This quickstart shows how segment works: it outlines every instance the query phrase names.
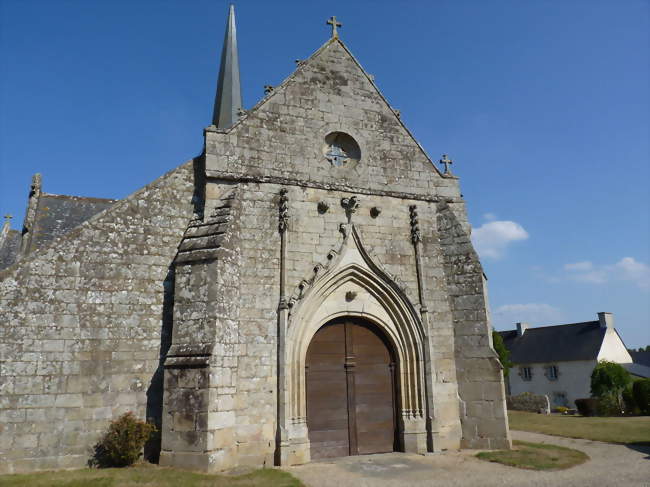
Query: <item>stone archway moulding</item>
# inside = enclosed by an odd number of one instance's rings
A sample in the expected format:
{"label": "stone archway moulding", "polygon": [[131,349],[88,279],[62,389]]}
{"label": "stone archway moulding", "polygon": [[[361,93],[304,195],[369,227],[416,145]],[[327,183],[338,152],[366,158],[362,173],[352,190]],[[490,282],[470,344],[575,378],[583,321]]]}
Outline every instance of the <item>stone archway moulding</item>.
{"label": "stone archway moulding", "polygon": [[397,359],[399,404],[400,417],[399,431],[401,447],[407,451],[426,451],[426,428],[424,418],[425,401],[424,344],[425,340],[423,327],[416,310],[395,277],[381,267],[376,258],[372,258],[363,246],[360,235],[353,224],[343,224],[341,228],[344,238],[339,251],[329,251],[327,265],[317,265],[310,279],[302,281],[289,301],[290,310],[288,320],[284,348],[285,372],[282,395],[285,402],[283,421],[286,429],[284,447],[293,449],[292,455],[282,455],[288,463],[298,463],[309,460],[309,446],[306,417],[305,363],[308,346],[318,329],[333,319],[342,316],[353,316],[365,319],[379,327],[390,341]]}

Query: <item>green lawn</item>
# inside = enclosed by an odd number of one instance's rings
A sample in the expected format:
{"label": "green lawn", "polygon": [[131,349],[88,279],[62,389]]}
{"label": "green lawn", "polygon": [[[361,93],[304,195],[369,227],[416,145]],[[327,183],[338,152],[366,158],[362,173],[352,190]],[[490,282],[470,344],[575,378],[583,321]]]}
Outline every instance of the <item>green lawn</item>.
{"label": "green lawn", "polygon": [[149,464],[138,464],[137,466],[117,469],[89,469],[0,476],[0,485],[7,487],[27,486],[32,487],[132,487],[138,486],[161,487],[303,487],[302,483],[288,473],[275,469],[261,469],[245,475],[237,476],[213,475],[203,474],[161,467]]}
{"label": "green lawn", "polygon": [[555,445],[532,443],[520,441],[513,441],[513,450],[505,450],[482,452],[477,454],[478,458],[489,461],[503,464],[520,468],[536,470],[556,470],[565,469],[583,463],[589,459],[588,455],[580,451]]}
{"label": "green lawn", "polygon": [[518,411],[508,411],[509,423],[511,429],[545,434],[615,443],[650,443],[650,416],[636,417],[589,417],[562,415],[555,414],[547,415]]}

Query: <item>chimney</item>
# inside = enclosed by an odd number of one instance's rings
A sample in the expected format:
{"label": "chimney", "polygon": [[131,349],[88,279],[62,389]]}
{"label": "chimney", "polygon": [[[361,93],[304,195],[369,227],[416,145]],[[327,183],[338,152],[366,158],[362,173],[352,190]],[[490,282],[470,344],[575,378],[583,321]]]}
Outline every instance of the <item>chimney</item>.
{"label": "chimney", "polygon": [[522,322],[518,322],[517,324],[516,322],[517,332],[517,336],[523,336],[524,332],[525,334],[526,329],[528,329],[530,325],[528,323]]}
{"label": "chimney", "polygon": [[598,312],[598,317],[601,329],[613,329],[614,327],[614,321],[613,314],[610,312]]}

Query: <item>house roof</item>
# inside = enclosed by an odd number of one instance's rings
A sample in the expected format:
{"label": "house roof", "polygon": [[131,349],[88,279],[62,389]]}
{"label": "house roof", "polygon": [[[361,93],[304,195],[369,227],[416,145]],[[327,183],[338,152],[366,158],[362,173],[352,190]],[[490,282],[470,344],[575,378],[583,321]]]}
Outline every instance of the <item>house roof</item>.
{"label": "house roof", "polygon": [[626,364],[621,364],[629,373],[635,376],[645,378],[650,378],[650,366],[645,365],[638,363],[628,363]]}
{"label": "house roof", "polygon": [[650,351],[641,351],[643,352],[635,351],[631,351],[629,352],[632,358],[634,363],[644,365],[650,367]]}
{"label": "house roof", "polygon": [[503,339],[504,344],[511,354],[510,360],[514,363],[538,363],[564,361],[596,360],[601,347],[606,330],[601,327],[599,321],[592,321],[579,323],[530,328],[526,329],[522,336],[517,336],[517,330],[512,330],[499,332]]}
{"label": "house roof", "polygon": [[96,214],[113,205],[118,200],[41,193],[38,203],[31,240],[30,251],[46,244],[84,222]]}

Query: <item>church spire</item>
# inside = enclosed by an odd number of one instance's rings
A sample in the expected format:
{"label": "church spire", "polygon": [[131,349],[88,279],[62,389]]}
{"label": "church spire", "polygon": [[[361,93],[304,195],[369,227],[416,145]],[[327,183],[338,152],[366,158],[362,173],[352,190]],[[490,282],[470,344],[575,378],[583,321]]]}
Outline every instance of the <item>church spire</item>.
{"label": "church spire", "polygon": [[220,68],[212,122],[217,128],[224,129],[231,127],[238,119],[239,113],[242,107],[239,66],[237,46],[235,18],[234,5],[230,4],[229,13],[223,47],[221,57],[221,63]]}

